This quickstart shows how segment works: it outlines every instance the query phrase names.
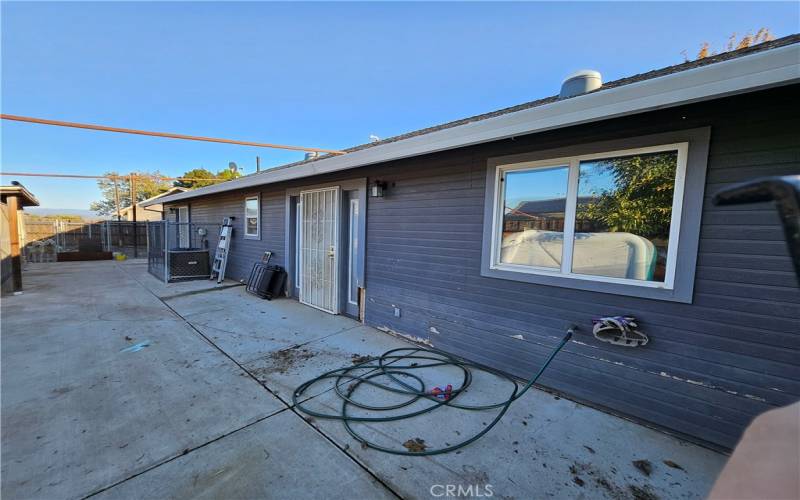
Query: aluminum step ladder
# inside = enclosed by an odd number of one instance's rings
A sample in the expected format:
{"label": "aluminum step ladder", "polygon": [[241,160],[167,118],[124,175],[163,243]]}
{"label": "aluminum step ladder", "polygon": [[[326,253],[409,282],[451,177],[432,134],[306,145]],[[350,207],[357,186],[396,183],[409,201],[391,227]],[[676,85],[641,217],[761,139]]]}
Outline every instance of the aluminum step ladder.
{"label": "aluminum step ladder", "polygon": [[224,281],[233,227],[232,228],[233,217],[225,217],[223,221],[220,231],[217,247],[210,275],[211,280],[216,278],[218,285]]}

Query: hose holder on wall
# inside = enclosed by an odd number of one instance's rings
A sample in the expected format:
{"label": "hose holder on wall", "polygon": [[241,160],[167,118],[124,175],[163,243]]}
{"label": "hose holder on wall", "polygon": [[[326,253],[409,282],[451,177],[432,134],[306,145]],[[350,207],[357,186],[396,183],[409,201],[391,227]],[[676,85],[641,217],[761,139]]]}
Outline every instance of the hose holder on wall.
{"label": "hose holder on wall", "polygon": [[631,347],[638,347],[646,345],[649,341],[648,336],[636,329],[638,326],[634,317],[628,316],[612,316],[593,319],[593,334],[598,340],[616,345]]}

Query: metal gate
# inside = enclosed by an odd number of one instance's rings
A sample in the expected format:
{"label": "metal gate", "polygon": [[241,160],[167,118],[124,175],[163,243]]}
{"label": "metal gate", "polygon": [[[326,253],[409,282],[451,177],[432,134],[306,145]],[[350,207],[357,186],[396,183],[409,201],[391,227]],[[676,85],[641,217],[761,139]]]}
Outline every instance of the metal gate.
{"label": "metal gate", "polygon": [[168,280],[166,265],[166,260],[167,256],[166,249],[166,221],[149,221],[146,223],[147,231],[147,246],[148,272],[159,279],[167,282]]}
{"label": "metal gate", "polygon": [[340,200],[338,185],[337,187],[303,191],[300,194],[301,231],[300,238],[300,302],[330,313],[337,314],[339,305],[338,271],[339,223]]}

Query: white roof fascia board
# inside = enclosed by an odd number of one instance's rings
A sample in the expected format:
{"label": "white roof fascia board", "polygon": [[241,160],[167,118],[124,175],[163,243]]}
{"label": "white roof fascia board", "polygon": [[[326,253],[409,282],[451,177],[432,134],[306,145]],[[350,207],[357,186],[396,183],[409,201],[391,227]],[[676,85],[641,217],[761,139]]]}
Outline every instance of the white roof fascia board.
{"label": "white roof fascia board", "polygon": [[[136,206],[144,208],[157,204],[162,204],[162,199],[169,196],[173,196],[173,192],[177,191],[180,193],[186,192],[189,190],[183,187],[175,186],[164,192],[143,200],[136,203]],[[120,214],[129,212],[132,208],[131,206],[127,206],[120,209]],[[152,201],[157,200],[159,201]]]}
{"label": "white roof fascia board", "polygon": [[587,94],[420,135],[373,147],[290,167],[280,166],[267,171],[220,184],[163,197],[157,202],[164,203],[322,174],[488,142],[543,131],[670,107],[793,83],[800,81],[800,44],[794,44],[728,60]]}
{"label": "white roof fascia board", "polygon": [[139,205],[150,201],[172,195],[174,191],[185,192],[189,189],[177,186],[175,186],[170,188],[166,191],[162,193],[156,194],[156,195],[136,203]]}

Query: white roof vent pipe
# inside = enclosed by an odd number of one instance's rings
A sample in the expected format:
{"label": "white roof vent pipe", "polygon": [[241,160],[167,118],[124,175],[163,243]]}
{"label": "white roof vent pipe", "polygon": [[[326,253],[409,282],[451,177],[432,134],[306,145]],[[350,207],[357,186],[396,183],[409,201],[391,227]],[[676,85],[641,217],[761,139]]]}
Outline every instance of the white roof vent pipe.
{"label": "white roof vent pipe", "polygon": [[309,160],[313,160],[319,157],[319,152],[314,151],[316,152],[307,152],[306,151],[304,160],[308,161]]}
{"label": "white roof vent pipe", "polygon": [[563,99],[583,94],[597,89],[602,86],[602,78],[599,72],[592,70],[581,70],[566,78],[562,84],[559,98]]}

